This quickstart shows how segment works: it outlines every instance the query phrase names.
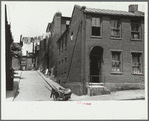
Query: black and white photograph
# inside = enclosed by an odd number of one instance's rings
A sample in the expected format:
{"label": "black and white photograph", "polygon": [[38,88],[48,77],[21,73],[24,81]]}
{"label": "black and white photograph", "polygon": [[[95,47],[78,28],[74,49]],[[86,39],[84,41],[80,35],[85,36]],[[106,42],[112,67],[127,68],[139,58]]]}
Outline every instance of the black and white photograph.
{"label": "black and white photograph", "polygon": [[144,1],[142,2],[122,2],[116,1],[110,2],[92,1],[1,1],[1,74],[2,78],[1,79],[2,119],[45,119],[49,120],[56,119],[126,119],[147,119],[148,89],[147,77],[148,65],[147,57],[148,53],[148,30],[148,3]]}

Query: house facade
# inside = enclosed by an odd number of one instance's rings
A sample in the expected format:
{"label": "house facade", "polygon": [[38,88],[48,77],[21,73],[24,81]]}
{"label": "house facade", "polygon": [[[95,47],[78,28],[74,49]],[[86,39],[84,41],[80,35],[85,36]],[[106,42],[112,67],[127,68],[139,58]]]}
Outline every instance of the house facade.
{"label": "house facade", "polygon": [[28,53],[28,50],[26,53],[26,56],[22,56],[21,58],[20,65],[20,69],[23,70],[31,70],[35,68],[35,58],[34,53]]}
{"label": "house facade", "polygon": [[69,87],[73,92],[79,95],[86,94],[88,93],[88,88],[90,84],[98,85],[102,83],[107,90],[116,90],[128,88],[141,88],[140,84],[144,82],[144,13],[139,11],[137,5],[130,5],[128,12],[124,11],[103,10],[99,9],[87,8],[85,6],[81,7],[76,5],[73,11],[70,23],[70,27],[63,33],[57,41],[57,77],[58,82],[65,87]]}
{"label": "house facade", "polygon": [[[41,41],[40,46],[40,52],[42,48],[43,48],[43,52],[41,52],[43,54],[39,56],[41,57],[39,58],[43,59],[43,63],[45,64],[42,64],[44,69],[49,69],[50,74],[52,72],[56,77],[57,75],[57,61],[58,53],[57,48],[58,50],[57,41],[60,37],[65,31],[68,27],[70,22],[70,17],[61,16],[63,15],[59,12],[55,13],[55,14],[53,18],[53,21],[47,25],[46,32],[49,33],[50,31],[51,35],[51,36],[47,38],[43,41]],[[45,55],[44,56],[44,57],[41,56]]]}

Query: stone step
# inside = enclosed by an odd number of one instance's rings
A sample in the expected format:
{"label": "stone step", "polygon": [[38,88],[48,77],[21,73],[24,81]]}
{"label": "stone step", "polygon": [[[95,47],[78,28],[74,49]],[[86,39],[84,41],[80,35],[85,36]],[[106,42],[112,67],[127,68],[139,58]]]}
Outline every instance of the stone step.
{"label": "stone step", "polygon": [[96,86],[94,85],[99,86],[103,86],[103,83],[90,83],[87,85]]}
{"label": "stone step", "polygon": [[88,92],[87,90],[87,95],[91,96],[100,95],[106,94],[110,94],[110,91],[106,88],[104,86],[96,85],[88,85],[87,88]]}

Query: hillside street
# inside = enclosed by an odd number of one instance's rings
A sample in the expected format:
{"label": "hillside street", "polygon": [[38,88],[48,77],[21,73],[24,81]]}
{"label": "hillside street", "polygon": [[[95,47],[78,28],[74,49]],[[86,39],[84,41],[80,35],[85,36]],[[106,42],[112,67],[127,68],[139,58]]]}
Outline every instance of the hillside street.
{"label": "hillside street", "polygon": [[[39,71],[16,71],[15,77],[14,80],[14,90],[12,91],[7,91],[6,94],[7,101],[54,101],[53,98],[50,98],[51,92],[51,88],[47,83],[51,84],[49,85],[53,85],[56,87],[61,87],[61,85],[60,85],[44,75],[44,74]],[[87,96],[89,95],[78,96],[73,93],[72,92],[71,98],[67,101],[78,101],[89,100],[93,101],[112,100],[141,100],[145,98],[145,90],[124,90],[126,91],[121,91],[113,92],[109,95]]]}

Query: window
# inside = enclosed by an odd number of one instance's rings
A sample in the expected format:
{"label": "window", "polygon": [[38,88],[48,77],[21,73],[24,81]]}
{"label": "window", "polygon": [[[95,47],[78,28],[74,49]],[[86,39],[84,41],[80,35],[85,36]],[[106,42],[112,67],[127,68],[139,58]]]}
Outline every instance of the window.
{"label": "window", "polygon": [[61,41],[59,41],[59,55],[61,52]]}
{"label": "window", "polygon": [[142,66],[141,57],[142,53],[139,53],[135,52],[137,53],[133,52],[131,53],[132,55],[132,73],[135,74],[143,74],[141,73],[142,71]]}
{"label": "window", "polygon": [[131,39],[141,39],[140,35],[140,31],[139,22],[132,21],[131,24]]}
{"label": "window", "polygon": [[100,18],[94,17],[92,17],[92,36],[101,36],[101,27]]}
{"label": "window", "polygon": [[121,52],[113,51],[112,54],[112,72],[121,72],[122,71],[121,64]]}
{"label": "window", "polygon": [[60,56],[60,43],[59,41],[58,48],[59,54]]}
{"label": "window", "polygon": [[63,64],[63,58],[62,60],[62,66]]}
{"label": "window", "polygon": [[66,28],[68,28],[70,23],[70,21],[68,20],[66,20]]}
{"label": "window", "polygon": [[61,42],[62,47],[62,53],[63,51],[63,45],[64,41],[63,43],[64,39],[62,37],[62,41],[61,39],[62,43]]}
{"label": "window", "polygon": [[118,37],[120,37],[120,24],[119,20],[111,20],[111,36]]}
{"label": "window", "polygon": [[67,63],[67,58],[65,56],[65,63]]}

